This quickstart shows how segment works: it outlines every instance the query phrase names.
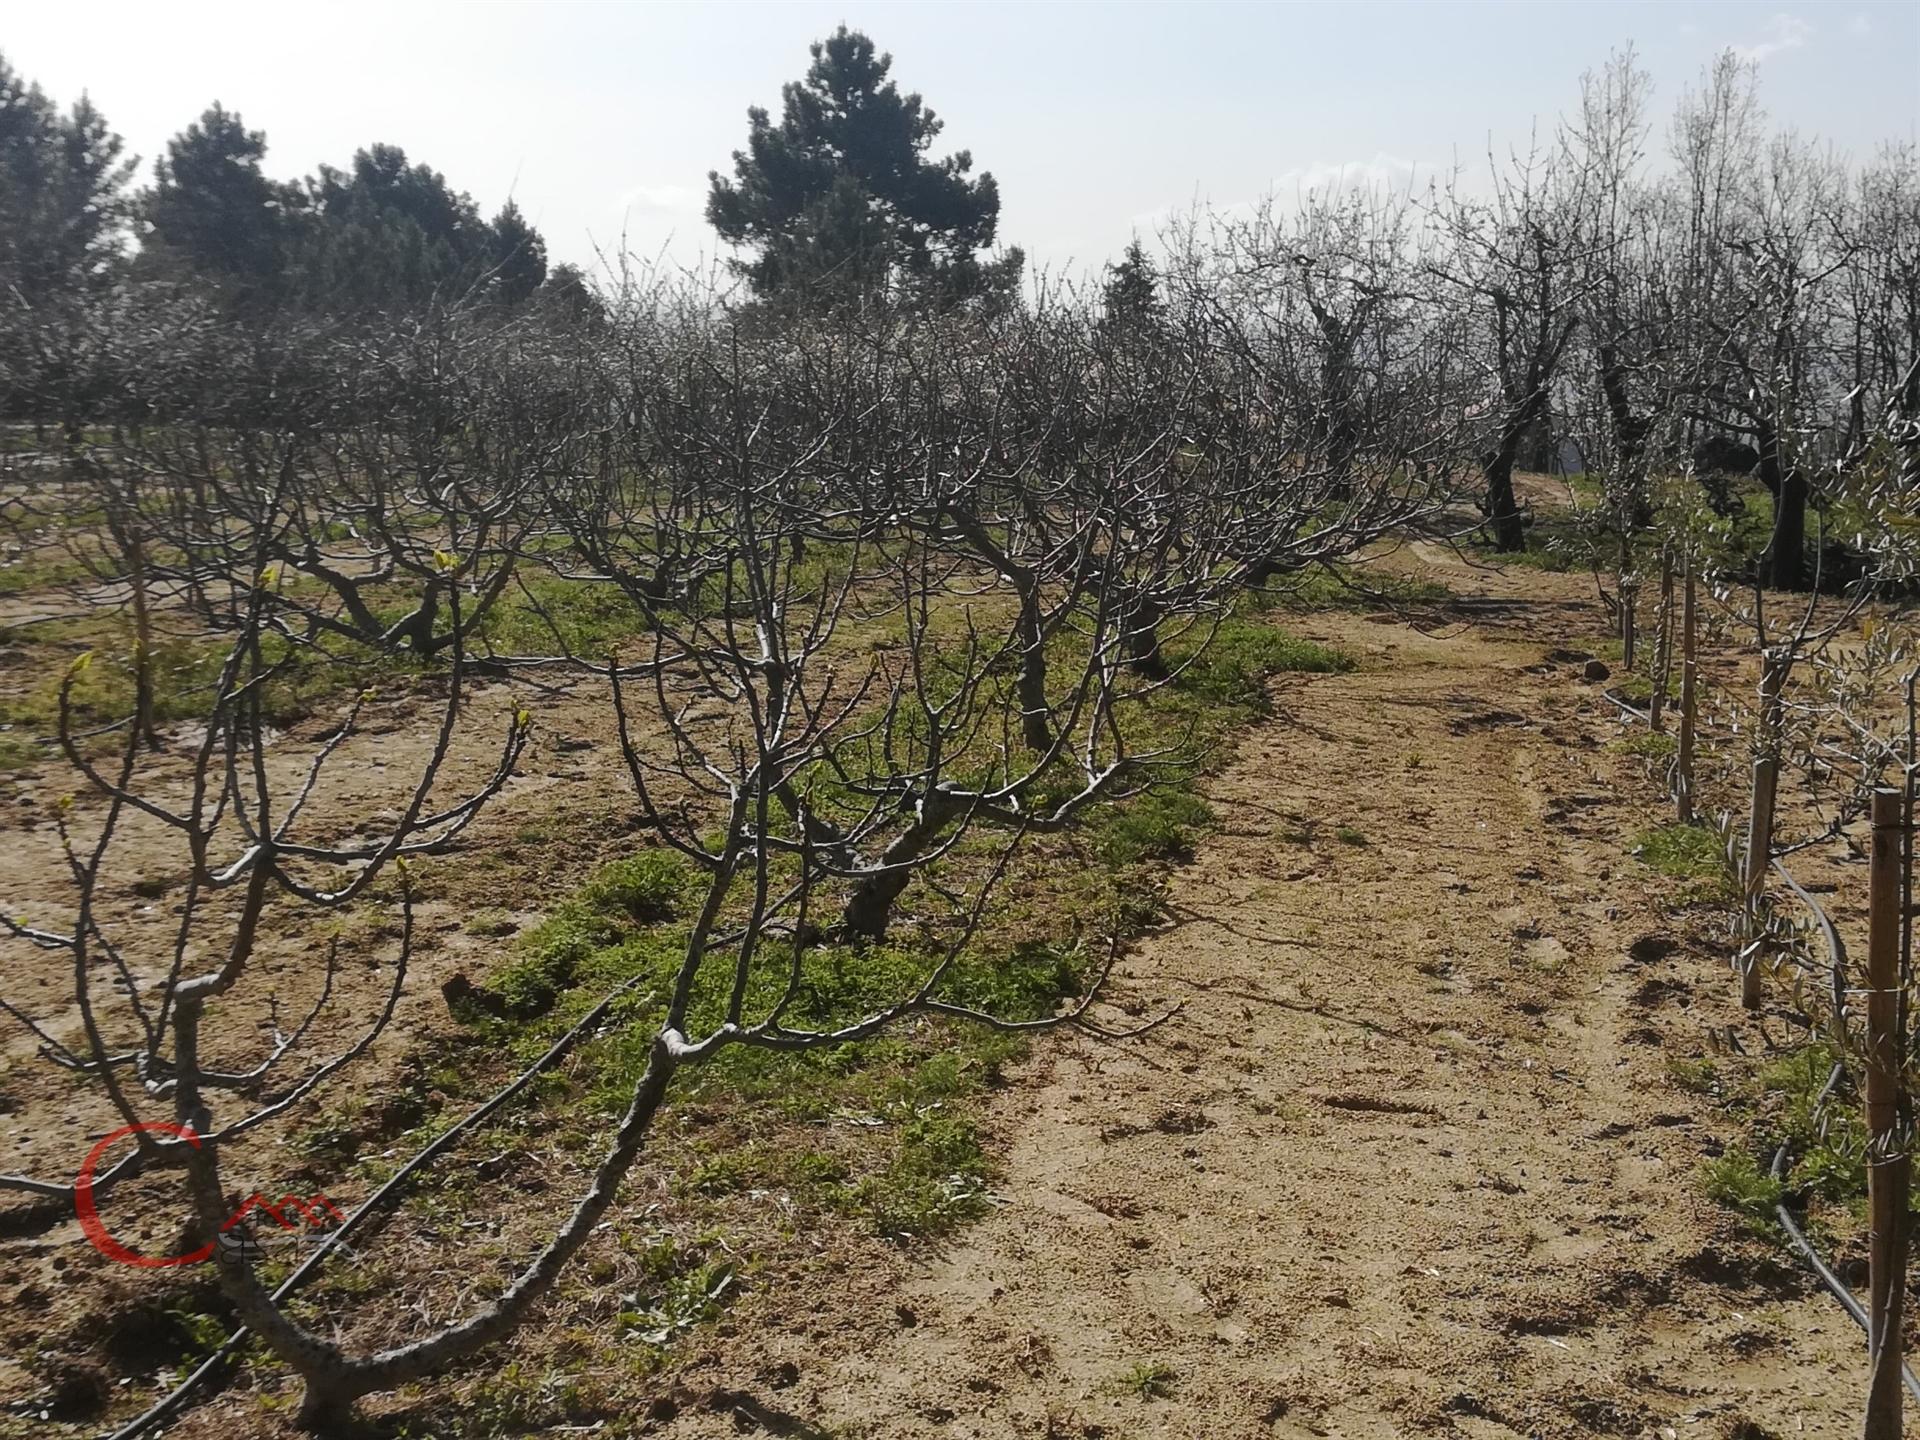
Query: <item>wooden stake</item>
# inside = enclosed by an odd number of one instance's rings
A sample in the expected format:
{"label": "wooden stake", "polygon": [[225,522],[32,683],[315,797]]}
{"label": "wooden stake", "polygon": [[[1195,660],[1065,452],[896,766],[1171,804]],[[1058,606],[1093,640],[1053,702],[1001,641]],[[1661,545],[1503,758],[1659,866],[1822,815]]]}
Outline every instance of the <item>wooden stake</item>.
{"label": "wooden stake", "polygon": [[1901,791],[1881,788],[1873,794],[1869,892],[1867,1125],[1868,1129],[1870,1381],[1863,1430],[1864,1440],[1898,1440],[1902,1433],[1902,1304],[1905,1280],[1907,1199],[1910,1163],[1900,1135],[1902,1038],[1899,1033],[1902,865],[1906,823]]}
{"label": "wooden stake", "polygon": [[1682,591],[1682,686],[1680,723],[1675,780],[1676,817],[1680,823],[1691,823],[1694,817],[1693,792],[1693,767],[1695,743],[1696,694],[1696,611],[1693,563],[1690,555],[1685,561]]}
{"label": "wooden stake", "polygon": [[1760,898],[1771,859],[1781,741],[1782,695],[1790,657],[1778,651],[1766,651],[1762,656],[1761,703],[1757,734],[1759,748],[1753,762],[1750,813],[1743,877],[1743,907],[1748,944],[1741,962],[1741,1003],[1748,1010],[1759,1010],[1762,1000],[1762,977],[1758,947]]}
{"label": "wooden stake", "polygon": [[1656,623],[1654,682],[1649,711],[1650,729],[1656,733],[1664,732],[1664,711],[1671,668],[1672,618],[1674,581],[1671,551],[1663,547],[1661,554],[1660,594]]}
{"label": "wooden stake", "polygon": [[1622,658],[1624,668],[1630,671],[1635,664],[1637,645],[1636,613],[1637,609],[1637,586],[1626,582],[1624,578],[1620,588]]}

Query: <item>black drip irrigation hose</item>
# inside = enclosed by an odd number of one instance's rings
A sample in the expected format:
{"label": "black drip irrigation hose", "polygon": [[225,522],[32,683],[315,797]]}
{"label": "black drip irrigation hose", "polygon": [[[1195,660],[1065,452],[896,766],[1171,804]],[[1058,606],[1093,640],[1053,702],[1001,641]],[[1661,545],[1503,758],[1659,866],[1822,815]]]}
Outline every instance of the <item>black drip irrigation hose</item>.
{"label": "black drip irrigation hose", "polygon": [[[1789,1241],[1789,1248],[1800,1257],[1863,1331],[1871,1336],[1871,1315],[1842,1280],[1828,1266],[1782,1200],[1775,1205],[1775,1217]],[[1845,946],[1822,906],[1795,879],[1778,858],[1772,858],[1771,867],[1795,896],[1810,911],[1829,951],[1836,1015],[1844,1005],[1846,960]],[[1775,1151],[1769,1174],[1776,1183],[1785,1184],[1791,1141],[1783,1140]],[[1607,689],[1599,693],[1629,717],[1650,724],[1650,715]],[[1824,1105],[1844,1073],[1844,1066],[1836,1062],[1813,1107],[1816,1112]],[[1920,1380],[1903,1360],[1901,1370],[1907,1391],[1920,1401]]]}
{"label": "black drip irrigation hose", "polygon": [[[1775,1217],[1788,1238],[1790,1247],[1804,1260],[1834,1297],[1866,1334],[1871,1334],[1870,1316],[1858,1299],[1824,1261],[1794,1218],[1783,1200],[1775,1205]],[[1791,1142],[1783,1141],[1775,1152],[1770,1173],[1775,1182],[1784,1184]],[[1816,1108],[1823,1103],[1844,1073],[1844,1066],[1835,1064],[1816,1102]],[[1903,1360],[1901,1368],[1906,1389],[1916,1400],[1920,1400],[1920,1380]]]}
{"label": "black drip irrigation hose", "polygon": [[[634,977],[614,989],[516,1078],[422,1149],[325,1236],[314,1252],[271,1293],[275,1302],[285,1299],[314,1275],[328,1256],[342,1246],[348,1234],[399,1196],[415,1174],[448,1149],[460,1136],[500,1109],[537,1078],[564,1058],[581,1039],[596,1031],[618,1001],[638,986],[641,976]],[[132,1440],[165,1429],[202,1385],[223,1375],[252,1336],[242,1325],[165,1396],[146,1411],[103,1436],[101,1440]]]}
{"label": "black drip irrigation hose", "polygon": [[1599,692],[1602,697],[1612,703],[1626,714],[1645,723],[1651,724],[1650,713],[1630,703],[1622,697],[1607,689]]}
{"label": "black drip irrigation hose", "polygon": [[[1824,1261],[1782,1200],[1775,1203],[1775,1216],[1789,1240],[1790,1246],[1809,1266],[1865,1334],[1871,1335],[1871,1320],[1867,1309]],[[1772,861],[1772,868],[1813,916],[1830,953],[1832,982],[1837,1012],[1845,997],[1846,950],[1841,938],[1822,907],[1777,858]],[[1783,1140],[1775,1151],[1769,1173],[1776,1183],[1785,1184],[1791,1141]],[[1844,1064],[1835,1062],[1812,1108],[1818,1114],[1844,1075]],[[1920,1381],[1903,1360],[1901,1373],[1908,1392],[1920,1401]]]}

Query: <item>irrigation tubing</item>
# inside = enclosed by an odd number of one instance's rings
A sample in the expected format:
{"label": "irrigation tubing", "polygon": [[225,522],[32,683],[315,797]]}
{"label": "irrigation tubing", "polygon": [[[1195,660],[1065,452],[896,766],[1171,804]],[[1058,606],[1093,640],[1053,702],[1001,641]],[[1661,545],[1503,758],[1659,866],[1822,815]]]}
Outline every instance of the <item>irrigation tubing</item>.
{"label": "irrigation tubing", "polygon": [[[1865,1307],[1824,1261],[1783,1201],[1776,1202],[1775,1215],[1795,1252],[1799,1254],[1862,1330],[1871,1335],[1871,1319]],[[1798,883],[1778,858],[1772,860],[1772,868],[1813,916],[1830,954],[1836,1014],[1845,999],[1846,954],[1843,942],[1823,907]],[[1844,1064],[1835,1062],[1812,1107],[1817,1115],[1844,1075]],[[1791,1141],[1783,1140],[1776,1150],[1769,1170],[1775,1183],[1785,1183]],[[1920,1401],[1920,1381],[1903,1360],[1902,1371],[1905,1387]]]}
{"label": "irrigation tubing", "polygon": [[[1861,1302],[1823,1259],[1783,1200],[1775,1205],[1775,1216],[1789,1240],[1789,1248],[1800,1257],[1863,1331],[1871,1335],[1871,1318]],[[1823,907],[1795,879],[1778,857],[1771,859],[1771,868],[1812,915],[1830,954],[1836,1014],[1844,1004],[1846,955],[1843,942]],[[1776,1183],[1784,1183],[1790,1154],[1791,1140],[1783,1140],[1775,1152],[1769,1172]],[[1650,715],[1609,690],[1600,694],[1628,716],[1650,724]],[[1824,1105],[1844,1073],[1844,1066],[1836,1062],[1814,1104],[1816,1112]],[[1902,1373],[1907,1391],[1920,1401],[1920,1380],[1903,1360]]]}
{"label": "irrigation tubing", "polygon": [[[618,1000],[638,986],[641,976],[636,976],[606,995],[596,1006],[512,1081],[426,1146],[328,1233],[318,1247],[272,1294],[272,1299],[280,1302],[314,1275],[327,1256],[342,1245],[348,1234],[390,1200],[419,1170],[451,1146],[458,1137],[494,1113],[572,1050],[581,1039],[599,1027]],[[233,1331],[214,1353],[146,1412],[109,1433],[103,1440],[126,1440],[161,1429],[176,1416],[196,1389],[225,1368],[249,1339],[251,1332],[244,1326]]]}

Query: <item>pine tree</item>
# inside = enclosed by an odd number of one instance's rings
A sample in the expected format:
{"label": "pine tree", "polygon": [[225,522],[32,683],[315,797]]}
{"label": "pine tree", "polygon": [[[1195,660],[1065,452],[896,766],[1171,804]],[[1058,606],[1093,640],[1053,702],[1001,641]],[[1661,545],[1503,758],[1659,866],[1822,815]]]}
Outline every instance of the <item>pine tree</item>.
{"label": "pine tree", "polygon": [[547,277],[547,258],[544,240],[537,230],[527,223],[515,202],[509,198],[491,223],[489,252],[492,265],[491,285],[493,294],[504,303],[516,304],[530,297]]}
{"label": "pine tree", "polygon": [[579,267],[563,262],[549,271],[536,296],[537,302],[570,322],[594,326],[605,319],[605,305],[588,283]]}
{"label": "pine tree", "polygon": [[123,156],[123,143],[84,94],[63,117],[36,84],[28,83],[0,54],[0,283],[28,303],[97,286],[108,278],[121,253],[128,210],[126,188],[136,162]]}
{"label": "pine tree", "polygon": [[308,185],[311,219],[298,261],[297,283],[306,302],[326,309],[403,308],[461,296],[482,283],[494,266],[493,233],[468,195],[453,191],[442,174],[423,164],[412,164],[399,146],[377,144],[356,153],[349,173],[325,165]]}
{"label": "pine tree", "polygon": [[915,93],[902,95],[889,76],[893,57],[877,52],[869,37],[845,27],[811,46],[812,64],[803,80],[783,87],[783,117],[776,127],[765,108],[752,107],[747,150],[734,152],[732,180],[711,171],[707,218],[724,240],[757,252],[735,266],[761,296],[832,299],[893,288],[935,306],[1014,289],[1023,259],[1018,249],[984,264],[977,254],[994,242],[1000,204],[998,188],[990,172],[969,179],[973,160],[965,150],[935,161],[926,155],[943,124]]}
{"label": "pine tree", "polygon": [[1102,332],[1112,334],[1146,331],[1157,327],[1164,314],[1164,306],[1159,293],[1157,272],[1137,237],[1128,244],[1119,263],[1108,265],[1108,277],[1103,288]]}
{"label": "pine tree", "polygon": [[297,192],[266,177],[262,168],[267,148],[264,132],[248,131],[237,113],[225,110],[217,101],[167,145],[167,154],[156,163],[156,182],[141,206],[147,223],[147,264],[154,268],[175,268],[230,284],[255,294],[278,287],[284,271],[298,199]]}

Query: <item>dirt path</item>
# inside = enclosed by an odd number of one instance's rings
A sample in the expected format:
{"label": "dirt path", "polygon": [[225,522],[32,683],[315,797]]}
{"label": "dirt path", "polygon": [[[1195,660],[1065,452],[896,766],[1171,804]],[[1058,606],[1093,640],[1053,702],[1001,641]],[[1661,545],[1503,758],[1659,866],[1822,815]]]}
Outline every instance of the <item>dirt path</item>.
{"label": "dirt path", "polygon": [[880,1436],[1727,1436],[1851,1434],[1865,1351],[1847,1321],[1701,1198],[1696,1171],[1714,1146],[1705,1105],[1667,1077],[1668,1058],[1701,1054],[1704,1029],[1734,1019],[1721,961],[1670,941],[1624,838],[1652,815],[1646,781],[1601,746],[1601,706],[1576,665],[1543,664],[1546,651],[1604,626],[1574,579],[1521,572],[1447,577],[1480,593],[1474,625],[1430,637],[1390,618],[1323,617],[1302,627],[1361,656],[1357,674],[1284,679],[1278,708],[1210,789],[1224,826],[1175,882],[1175,919],[1126,961],[1115,999],[1144,1017],[1177,1003],[1180,1013],[1143,1041],[1060,1040],[1004,1098],[996,1120],[1011,1144],[997,1213],[906,1274],[848,1278],[833,1332],[802,1318],[750,1347],[781,1392],[742,1396],[733,1418],[683,1413],[675,1435],[765,1427],[775,1433]]}

